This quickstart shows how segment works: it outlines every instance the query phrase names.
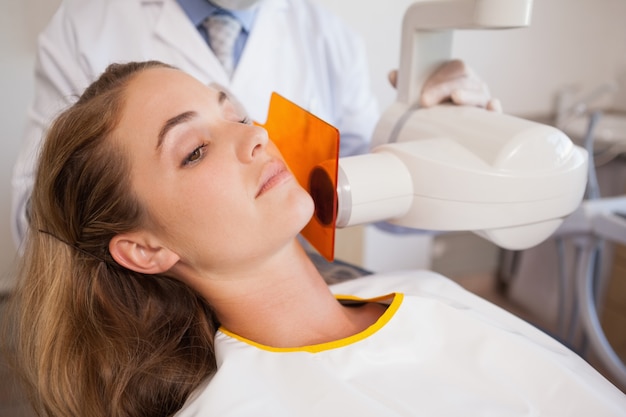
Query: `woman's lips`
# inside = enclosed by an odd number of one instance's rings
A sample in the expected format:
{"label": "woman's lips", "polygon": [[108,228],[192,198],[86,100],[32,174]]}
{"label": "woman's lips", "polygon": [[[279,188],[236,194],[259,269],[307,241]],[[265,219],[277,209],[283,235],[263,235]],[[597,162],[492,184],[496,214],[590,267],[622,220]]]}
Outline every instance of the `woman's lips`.
{"label": "woman's lips", "polygon": [[269,190],[291,179],[292,175],[283,162],[279,160],[272,160],[265,165],[262,171],[260,182],[255,198],[257,198]]}

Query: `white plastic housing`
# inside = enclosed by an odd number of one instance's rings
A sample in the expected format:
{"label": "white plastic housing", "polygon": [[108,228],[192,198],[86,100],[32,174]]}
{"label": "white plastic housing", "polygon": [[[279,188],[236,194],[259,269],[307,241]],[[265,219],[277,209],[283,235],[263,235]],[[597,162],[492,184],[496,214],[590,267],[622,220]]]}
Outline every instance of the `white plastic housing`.
{"label": "white plastic housing", "polygon": [[337,191],[338,197],[337,227],[341,227],[387,219],[401,217],[407,213],[412,204],[413,196],[413,187],[410,173],[405,164],[392,152],[377,152],[369,154],[340,159],[339,165]]}
{"label": "white plastic housing", "polygon": [[419,229],[473,231],[502,247],[510,249],[523,249],[536,245],[552,234],[564,218],[577,208],[583,198],[587,174],[587,156],[585,150],[574,145],[566,135],[556,128],[515,117],[471,107],[451,106],[439,106],[414,111],[398,132],[398,142],[378,146],[370,154],[340,159],[338,183],[338,227],[385,220],[395,224]]}

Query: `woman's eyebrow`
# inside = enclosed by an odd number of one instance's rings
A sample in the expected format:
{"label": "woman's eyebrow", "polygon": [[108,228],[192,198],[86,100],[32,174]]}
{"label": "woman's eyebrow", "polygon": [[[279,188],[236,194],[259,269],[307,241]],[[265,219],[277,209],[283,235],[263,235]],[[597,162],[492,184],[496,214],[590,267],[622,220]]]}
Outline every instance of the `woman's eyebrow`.
{"label": "woman's eyebrow", "polygon": [[167,133],[173,128],[178,125],[184,123],[193,118],[197,116],[197,112],[193,111],[187,111],[182,113],[167,120],[161,129],[158,135],[157,147],[157,151],[161,146]]}
{"label": "woman's eyebrow", "polygon": [[[169,131],[173,128],[178,125],[186,122],[196,116],[197,116],[197,112],[193,111],[187,111],[182,113],[167,120],[161,129],[158,135],[157,146],[156,145],[157,150],[161,147],[165,137]],[[228,99],[228,95],[223,91],[219,91],[217,101],[220,106]]]}

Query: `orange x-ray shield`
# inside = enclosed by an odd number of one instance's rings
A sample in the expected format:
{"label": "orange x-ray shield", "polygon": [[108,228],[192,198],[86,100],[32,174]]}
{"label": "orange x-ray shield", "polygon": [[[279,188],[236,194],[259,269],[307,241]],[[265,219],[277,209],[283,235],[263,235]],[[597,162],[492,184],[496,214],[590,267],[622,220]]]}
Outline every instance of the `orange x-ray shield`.
{"label": "orange x-ray shield", "polygon": [[329,261],[334,260],[334,251],[337,205],[337,195],[336,191],[339,147],[339,131],[334,127],[276,93],[272,93],[267,121],[263,126],[268,132],[270,138],[277,146],[297,180],[313,197],[316,205],[315,214],[301,233],[314,248]]}

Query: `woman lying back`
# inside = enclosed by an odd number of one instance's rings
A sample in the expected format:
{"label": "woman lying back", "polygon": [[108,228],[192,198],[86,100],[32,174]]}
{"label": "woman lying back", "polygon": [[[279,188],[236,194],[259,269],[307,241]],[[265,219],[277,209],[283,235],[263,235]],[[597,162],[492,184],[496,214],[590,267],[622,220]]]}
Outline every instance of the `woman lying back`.
{"label": "woman lying back", "polygon": [[460,415],[626,415],[625,396],[574,354],[535,329],[434,274],[362,278],[330,289],[295,238],[313,215],[313,200],[297,183],[264,129],[251,123],[227,93],[202,84],[185,73],[156,61],[113,65],[51,126],[41,155],[31,203],[29,235],[22,260],[13,311],[18,365],[31,391],[34,407],[44,416],[179,416]]}

